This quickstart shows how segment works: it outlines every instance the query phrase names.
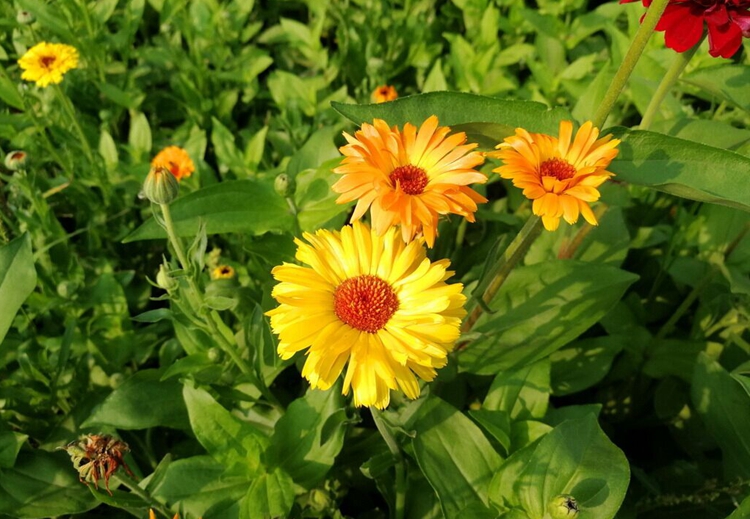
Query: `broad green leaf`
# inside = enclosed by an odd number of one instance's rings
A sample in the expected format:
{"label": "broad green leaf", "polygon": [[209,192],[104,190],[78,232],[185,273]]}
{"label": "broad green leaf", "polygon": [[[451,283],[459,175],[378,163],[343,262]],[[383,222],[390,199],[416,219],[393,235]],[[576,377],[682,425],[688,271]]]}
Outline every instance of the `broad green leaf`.
{"label": "broad green leaf", "polygon": [[596,384],[606,376],[616,355],[625,347],[631,338],[627,336],[607,336],[578,341],[563,349],[557,351],[550,356],[552,363],[552,390],[556,397],[579,392]]}
{"label": "broad green leaf", "polygon": [[67,42],[73,42],[77,39],[69,29],[69,25],[63,17],[56,12],[54,8],[40,0],[17,0],[17,3],[21,8],[30,12],[34,15],[40,25],[50,30],[63,38]]}
{"label": "broad green leaf", "polygon": [[505,460],[494,474],[489,486],[488,495],[491,502],[501,508],[515,508],[521,506],[519,499],[514,490],[514,485],[529,462],[534,453],[534,450],[538,444],[538,442],[526,446],[515,452]]}
{"label": "broad green leaf", "polygon": [[750,141],[750,130],[737,128],[727,123],[719,121],[702,119],[689,119],[684,117],[655,123],[651,129],[671,136],[719,148],[733,150],[739,148]]}
{"label": "broad green leaf", "polygon": [[231,476],[226,473],[226,467],[209,456],[195,456],[174,461],[167,466],[159,480],[153,486],[149,485],[149,492],[154,498],[170,503],[179,503],[181,508],[188,517],[207,517],[206,511],[219,503],[226,501],[236,502],[246,494],[250,483],[246,476]]}
{"label": "broad green leaf", "polygon": [[717,97],[750,112],[750,92],[747,87],[750,82],[750,66],[738,64],[736,65],[722,64],[712,67],[705,67],[697,70],[680,78],[681,82],[697,87],[709,94],[708,99],[713,100]]}
{"label": "broad green leaf", "polygon": [[303,170],[296,178],[297,182],[297,189],[295,193],[295,198],[298,209],[298,218],[300,227],[303,231],[312,232],[322,227],[334,218],[334,227],[339,228],[344,222],[344,218],[354,203],[337,204],[336,199],[340,195],[331,190],[331,186],[338,180],[339,176],[332,173],[332,169],[338,165],[340,159],[334,159],[323,163],[316,169]]}
{"label": "broad green leaf", "polygon": [[595,417],[590,414],[581,419],[566,421],[542,438],[513,486],[521,505],[531,519],[541,519],[546,516],[548,504],[557,496],[563,494],[572,495],[577,501],[581,510],[579,519],[613,519],[623,500],[629,483],[629,466],[624,454],[613,444],[601,430]]}
{"label": "broad green leaf", "polygon": [[750,167],[750,158],[730,151],[652,132],[618,128],[613,133],[623,140],[619,147],[620,152],[609,168],[617,174],[616,180],[653,188],[688,199],[719,204],[750,211],[750,184],[746,180]]}
{"label": "broad green leaf", "polygon": [[750,515],[750,496],[744,499],[739,506],[727,519],[747,519]]}
{"label": "broad green leaf", "polygon": [[416,434],[412,442],[415,456],[421,470],[437,494],[446,517],[454,517],[463,510],[468,508],[484,510],[473,517],[494,517],[487,507],[488,503],[488,486],[493,475],[501,463],[501,458],[492,447],[479,428],[466,416],[439,398],[431,396],[421,405],[412,427]]}
{"label": "broad green leaf", "polygon": [[288,407],[286,412],[276,423],[270,446],[266,453],[269,465],[280,467],[291,476],[296,484],[308,489],[313,488],[321,482],[333,464],[343,445],[347,419],[344,400],[338,389],[335,387],[327,391],[309,390],[304,397],[294,400]]}
{"label": "broad green leaf", "polygon": [[550,391],[550,359],[544,359],[516,370],[506,370],[499,373],[494,379],[483,404],[482,408],[507,412],[512,420],[526,420],[534,418],[542,418],[547,410]]}
{"label": "broad green leaf", "polygon": [[92,413],[82,426],[89,427],[97,425],[105,425],[128,430],[144,429],[161,426],[179,429],[189,428],[186,409],[181,397],[182,387],[176,380],[160,381],[161,371],[150,369],[137,372],[109,395]]}
{"label": "broad green leaf", "polygon": [[646,361],[643,367],[643,372],[652,378],[663,378],[671,376],[679,377],[689,384],[692,380],[698,356],[703,352],[713,358],[718,358],[724,347],[719,343],[699,341],[691,341],[676,339],[665,339],[661,340],[653,340],[645,351]]}
{"label": "broad green leaf", "polygon": [[497,441],[506,453],[510,452],[511,446],[511,425],[509,416],[507,412],[501,410],[479,409],[477,410],[471,410],[467,413]]}
{"label": "broad green leaf", "polygon": [[24,110],[23,100],[18,90],[18,84],[13,81],[9,78],[5,69],[0,66],[0,99],[8,105],[18,110]]}
{"label": "broad green leaf", "polygon": [[277,468],[270,473],[265,473],[255,478],[245,496],[240,503],[240,518],[245,519],[266,519],[272,517],[287,517],[294,502],[295,493],[293,479],[281,469]]}
{"label": "broad green leaf", "polygon": [[[207,234],[244,233],[258,235],[268,232],[282,232],[292,228],[293,219],[286,201],[275,193],[271,187],[263,183],[249,180],[227,181],[199,190],[184,197],[179,198],[170,205],[178,236],[194,236],[198,230],[200,221],[205,222]],[[166,238],[166,231],[152,218],[139,227],[124,239],[124,243],[142,240]]]}
{"label": "broad green leaf", "polygon": [[693,402],[708,430],[717,442],[723,453],[724,468],[727,478],[741,478],[746,479],[750,477],[750,415],[750,397],[743,387],[718,363],[702,352],[698,357],[694,373],[691,393]]}
{"label": "broad green leaf", "polygon": [[33,291],[36,285],[37,278],[29,233],[25,234],[0,247],[0,345],[10,328],[16,314],[25,300]]}
{"label": "broad green leaf", "polygon": [[560,108],[548,109],[544,104],[527,101],[512,101],[466,93],[450,92],[432,92],[404,97],[390,103],[361,105],[353,105],[333,103],[333,107],[340,113],[357,124],[370,123],[376,118],[384,119],[389,125],[397,125],[401,127],[408,122],[419,127],[431,115],[438,115],[440,125],[449,126],[455,131],[466,131],[470,141],[478,142],[485,147],[493,147],[506,137],[514,134],[515,128],[522,127],[532,132],[557,134],[560,121],[571,118],[567,112]]}
{"label": "broad green leaf", "polygon": [[208,453],[229,470],[234,470],[247,477],[254,477],[261,469],[261,455],[268,443],[268,438],[258,431],[250,424],[233,415],[223,407],[205,390],[185,385],[183,389],[183,394],[187,408],[192,428],[198,440]]}
{"label": "broad green leaf", "polygon": [[510,452],[515,452],[534,442],[551,431],[552,427],[545,423],[535,420],[525,420],[513,422],[511,426],[511,447]]}
{"label": "broad green leaf", "polygon": [[460,369],[477,374],[494,374],[500,371],[523,366],[541,359],[572,341],[598,321],[619,301],[625,291],[637,278],[634,274],[609,266],[567,260],[548,262],[514,269],[489,306],[496,312],[483,315],[474,330],[483,335],[469,345],[458,357]]}
{"label": "broad green leaf", "polygon": [[51,453],[38,449],[31,451],[21,451],[13,468],[0,469],[0,513],[21,519],[38,519],[82,513],[97,506],[98,502],[85,485],[79,482],[76,471],[72,467],[68,456],[61,452]]}
{"label": "broad green leaf", "polygon": [[19,452],[29,435],[27,435],[11,431],[0,430],[0,468],[8,468],[13,467],[14,463]]}
{"label": "broad green leaf", "polygon": [[[303,171],[309,169],[317,169],[324,163],[333,159],[342,157],[334,143],[334,139],[339,133],[337,129],[332,127],[326,127],[316,131],[292,157],[288,164],[286,173],[293,178]],[[336,178],[337,176],[330,174]]]}
{"label": "broad green leaf", "polygon": [[244,179],[249,177],[252,173],[246,165],[242,154],[235,144],[234,136],[231,131],[224,126],[218,119],[212,116],[212,128],[211,139],[219,164],[220,171],[224,173],[228,170],[234,173],[238,179]]}

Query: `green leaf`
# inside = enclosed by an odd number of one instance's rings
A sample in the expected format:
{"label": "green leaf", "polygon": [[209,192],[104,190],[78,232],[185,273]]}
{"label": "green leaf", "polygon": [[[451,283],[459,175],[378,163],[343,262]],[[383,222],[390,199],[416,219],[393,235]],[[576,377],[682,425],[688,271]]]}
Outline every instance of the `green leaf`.
{"label": "green leaf", "polygon": [[483,334],[458,356],[461,370],[479,374],[492,374],[528,364],[543,358],[575,339],[605,315],[619,301],[626,289],[638,278],[634,274],[609,266],[567,260],[554,261],[516,268],[510,275],[489,306],[497,312],[481,316],[474,330]]}
{"label": "green leaf", "polygon": [[13,466],[20,450],[28,438],[28,435],[23,434],[12,431],[6,431],[0,430],[0,468],[9,468]]}
{"label": "green leaf", "polygon": [[492,447],[479,428],[466,416],[439,398],[430,396],[420,407],[412,427],[417,432],[412,442],[415,456],[421,470],[437,494],[446,517],[454,517],[463,510],[470,507],[485,511],[473,517],[494,517],[487,507],[488,503],[488,486],[494,473],[500,466],[501,458]]}
{"label": "green leaf", "polygon": [[725,471],[727,478],[741,478],[746,479],[750,477],[750,437],[747,433],[750,429],[750,397],[741,385],[718,363],[702,352],[696,364],[691,391],[693,403],[710,433],[715,439],[722,451]]}
{"label": "green leaf", "polygon": [[50,30],[63,38],[69,43],[78,40],[69,29],[69,26],[63,17],[54,12],[54,10],[40,0],[18,0],[17,3],[21,8],[30,12],[34,15],[40,25]]}
{"label": "green leaf", "polygon": [[[293,218],[284,199],[277,195],[270,186],[257,181],[249,180],[228,181],[199,190],[184,197],[179,198],[170,205],[178,236],[193,236],[197,233],[201,221],[205,222],[207,234],[238,233],[246,233],[258,235],[268,232],[282,232],[292,228]],[[142,240],[166,238],[166,231],[152,218],[139,227],[124,239],[123,243]]]}
{"label": "green leaf", "polygon": [[269,465],[280,467],[291,476],[296,484],[308,489],[313,488],[321,482],[332,466],[343,445],[347,419],[344,400],[337,386],[326,391],[309,390],[304,397],[294,400],[288,407],[286,412],[276,423],[270,445],[266,454]]}
{"label": "green leaf", "polygon": [[750,112],[750,93],[746,87],[750,82],[750,65],[739,65],[722,64],[712,67],[704,67],[697,70],[680,78],[681,82],[698,87],[709,94],[708,99],[713,101],[716,96]]}
{"label": "green leaf", "polygon": [[113,138],[109,132],[105,129],[101,131],[98,149],[100,155],[103,159],[107,170],[114,170],[116,167],[119,161],[117,148]]}
{"label": "green leaf", "polygon": [[467,413],[498,442],[506,452],[510,452],[511,444],[511,428],[510,419],[508,413],[500,410],[479,409],[477,410],[471,410]]}
{"label": "green leaf", "polygon": [[693,375],[698,357],[703,351],[712,358],[718,358],[724,346],[718,343],[699,341],[691,341],[676,339],[665,339],[663,340],[653,340],[645,351],[646,361],[643,367],[643,372],[652,378],[663,378],[671,376],[678,377],[689,383],[692,381]]}
{"label": "green leaf", "polygon": [[87,427],[98,425],[105,425],[128,430],[144,429],[161,426],[179,429],[187,429],[189,425],[186,409],[182,399],[182,387],[177,381],[160,381],[161,374],[159,370],[150,369],[137,372],[109,395],[92,413],[82,426]]}
{"label": "green leaf", "polygon": [[750,515],[750,496],[744,499],[739,506],[727,519],[747,519]]}
{"label": "green leaf", "polygon": [[38,449],[33,451],[21,452],[13,469],[0,469],[0,514],[7,514],[18,519],[37,519],[83,513],[97,506],[98,502],[85,486],[79,482],[76,472],[72,467],[68,456],[61,452],[51,453]]}
{"label": "green leaf", "polygon": [[143,160],[143,156],[149,154],[152,148],[152,136],[150,126],[148,120],[144,114],[140,112],[132,111],[130,113],[131,120],[128,138],[128,144],[130,145],[135,161],[139,161]]}
{"label": "green leaf", "polygon": [[610,166],[611,171],[616,172],[616,180],[654,188],[681,197],[699,201],[713,203],[750,211],[750,183],[745,181],[750,167],[750,158],[730,151],[652,132],[618,128],[613,133],[624,141],[619,145],[620,153]]}
{"label": "green leaf", "polygon": [[[292,157],[287,166],[286,173],[293,178],[306,169],[317,169],[325,162],[342,158],[337,148],[334,144],[334,139],[339,132],[336,128],[330,127],[326,127],[316,131]],[[339,177],[331,174],[335,178]]]}
{"label": "green leaf", "polygon": [[238,474],[251,478],[261,471],[261,455],[268,443],[268,438],[258,431],[250,424],[241,420],[233,415],[223,407],[205,390],[185,385],[183,389],[183,393],[189,416],[191,426],[198,440],[210,455],[229,470],[236,470]]}
{"label": "green leaf", "polygon": [[384,119],[390,125],[397,125],[401,127],[408,122],[419,127],[431,115],[438,115],[440,125],[451,126],[454,131],[465,131],[470,141],[479,142],[482,147],[492,148],[506,137],[514,134],[515,128],[522,127],[532,132],[557,134],[560,120],[572,119],[570,115],[562,108],[549,109],[543,104],[534,102],[505,100],[472,94],[453,92],[432,92],[400,98],[392,102],[379,104],[355,105],[332,103],[333,107],[340,113],[360,126],[364,122],[372,123],[375,118]]}
{"label": "green leaf", "polygon": [[240,517],[251,519],[265,519],[273,517],[287,517],[295,500],[294,483],[289,475],[281,469],[277,468],[270,473],[265,473],[254,479],[247,493],[240,503]]}
{"label": "green leaf", "polygon": [[0,343],[1,345],[18,311],[23,303],[35,288],[37,279],[29,234],[26,233],[0,248]]}
{"label": "green leaf", "polygon": [[616,355],[625,347],[631,338],[627,336],[607,336],[578,341],[569,346],[554,353],[550,357],[552,364],[552,389],[555,396],[561,396],[579,392],[596,384],[606,376]]}
{"label": "green leaf", "polygon": [[8,76],[4,68],[0,66],[0,91],[0,99],[8,105],[18,110],[24,110],[23,100],[18,90],[18,84],[11,80]]}
{"label": "green leaf", "polygon": [[601,430],[594,415],[589,414],[582,419],[566,421],[542,438],[519,476],[512,486],[522,507],[532,519],[541,519],[546,516],[547,506],[557,495],[570,494],[576,499],[581,509],[580,519],[613,519],[623,500],[629,483],[629,466],[624,454],[613,444]]}
{"label": "green leaf", "polygon": [[234,135],[216,118],[212,116],[212,128],[211,139],[219,164],[221,172],[232,171],[240,179],[246,179],[251,173],[246,165],[242,154],[237,147],[234,140]]}
{"label": "green leaf", "polygon": [[548,405],[550,389],[550,362],[548,358],[516,370],[508,370],[500,372],[494,379],[483,404],[486,409],[503,411],[509,414],[511,420],[526,420],[534,418],[542,418],[546,413]]}
{"label": "green leaf", "polygon": [[297,189],[295,193],[295,200],[299,211],[298,216],[300,226],[303,231],[312,232],[320,228],[338,216],[340,221],[335,222],[334,227],[339,228],[354,202],[345,204],[337,204],[336,199],[340,195],[331,190],[331,186],[338,180],[339,176],[332,173],[332,169],[338,165],[339,158],[322,163],[317,169],[307,169],[297,175]]}

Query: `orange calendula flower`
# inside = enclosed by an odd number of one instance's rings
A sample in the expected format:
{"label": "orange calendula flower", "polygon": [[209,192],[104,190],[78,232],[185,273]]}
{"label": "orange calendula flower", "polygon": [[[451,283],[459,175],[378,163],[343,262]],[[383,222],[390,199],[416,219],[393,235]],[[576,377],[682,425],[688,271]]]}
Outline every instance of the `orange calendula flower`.
{"label": "orange calendula flower", "polygon": [[561,217],[571,224],[576,222],[581,214],[591,225],[598,225],[595,216],[588,204],[599,199],[600,194],[597,188],[614,174],[606,170],[610,163],[618,154],[617,146],[620,141],[608,135],[598,140],[599,130],[590,122],[585,122],[573,139],[573,124],[569,121],[561,121],[559,137],[530,133],[521,128],[516,129],[516,133],[497,146],[498,151],[486,154],[503,160],[503,165],[495,170],[503,178],[512,180],[514,186],[521,188],[525,196],[533,201],[533,214],[541,216],[545,229],[552,231],[557,229]]}
{"label": "orange calendula flower", "polygon": [[58,84],[62,82],[65,72],[78,67],[79,55],[77,49],[65,44],[41,42],[29,49],[18,61],[19,66],[24,70],[21,77],[22,79],[35,82],[38,87],[46,87],[50,84]]}
{"label": "orange calendula flower", "polygon": [[153,168],[158,168],[162,167],[167,169],[179,180],[190,176],[195,170],[194,164],[187,152],[182,148],[175,146],[170,146],[160,151],[154,158],[151,163]]}
{"label": "orange calendula flower", "polygon": [[343,387],[344,395],[353,389],[355,405],[385,408],[390,400],[390,390],[400,389],[411,399],[417,398],[421,392],[417,377],[429,381],[436,377],[436,369],[446,366],[447,356],[458,337],[465,299],[461,284],[445,284],[452,274],[448,259],[432,262],[427,258],[422,238],[406,244],[398,237],[395,227],[380,236],[363,223],[357,222],[339,231],[318,230],[315,234],[304,233],[306,243],[298,239],[296,258],[307,266],[284,264],[273,269],[272,274],[280,283],[273,288],[272,296],[281,304],[268,313],[273,331],[279,335],[278,353],[284,360],[305,349],[307,357],[302,373],[314,388],[326,390],[333,385],[347,364]]}
{"label": "orange calendula flower", "polygon": [[407,122],[402,132],[396,127],[390,128],[383,120],[375,119],[372,125],[365,123],[353,136],[343,133],[349,144],[339,148],[344,157],[341,165],[332,171],[343,176],[331,188],[340,195],[336,202],[343,203],[358,200],[351,221],[359,220],[370,207],[372,226],[379,236],[393,226],[400,223],[403,240],[408,242],[421,232],[430,248],[434,245],[439,215],[458,214],[473,223],[477,204],[488,200],[467,186],[473,183],[485,183],[488,177],[475,169],[485,161],[481,153],[474,151],[478,144],[465,144],[467,139],[464,132],[449,135],[450,127],[439,127],[437,116],[430,116],[419,129]]}
{"label": "orange calendula flower", "polygon": [[376,88],[373,92],[372,96],[373,100],[377,103],[382,103],[394,100],[398,98],[398,94],[394,86],[387,85],[383,85]]}

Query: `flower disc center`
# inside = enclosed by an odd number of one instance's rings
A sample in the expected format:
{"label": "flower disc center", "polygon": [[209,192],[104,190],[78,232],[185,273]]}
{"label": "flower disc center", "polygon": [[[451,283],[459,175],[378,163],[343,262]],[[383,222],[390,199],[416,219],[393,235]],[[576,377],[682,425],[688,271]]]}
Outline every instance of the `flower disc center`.
{"label": "flower disc center", "polygon": [[43,67],[48,68],[56,61],[56,56],[42,56],[40,60]]}
{"label": "flower disc center", "polygon": [[418,167],[411,165],[400,166],[393,170],[389,177],[394,187],[398,184],[404,192],[409,195],[418,195],[422,193],[427,185],[428,179],[424,170]]}
{"label": "flower disc center", "polygon": [[541,163],[540,168],[540,172],[541,176],[551,176],[556,178],[559,180],[565,180],[574,177],[577,169],[565,160],[560,158],[552,158]]}
{"label": "flower disc center", "polygon": [[370,275],[363,275],[347,279],[336,288],[334,295],[334,311],[339,319],[350,326],[364,332],[375,333],[384,327],[399,307],[398,297],[393,289],[387,282],[376,276]]}

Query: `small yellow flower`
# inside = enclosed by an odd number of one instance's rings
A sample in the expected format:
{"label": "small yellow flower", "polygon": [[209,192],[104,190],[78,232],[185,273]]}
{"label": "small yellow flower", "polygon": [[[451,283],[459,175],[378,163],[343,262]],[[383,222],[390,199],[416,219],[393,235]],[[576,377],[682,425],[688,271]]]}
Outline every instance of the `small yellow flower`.
{"label": "small yellow flower", "polygon": [[444,282],[452,276],[448,259],[432,262],[427,258],[422,238],[406,244],[398,237],[395,227],[380,236],[363,223],[356,222],[340,231],[319,230],[314,234],[304,233],[306,243],[298,239],[296,258],[307,266],[284,264],[273,269],[272,274],[280,283],[274,287],[272,295],[280,304],[268,313],[273,331],[280,337],[278,352],[283,359],[289,359],[298,351],[306,350],[306,360],[302,374],[314,388],[326,390],[333,385],[347,364],[343,387],[344,395],[353,389],[355,405],[385,408],[390,400],[390,390],[401,389],[409,398],[416,399],[421,392],[416,376],[430,382],[436,375],[436,369],[443,367],[458,337],[465,299],[461,284],[448,285]]}
{"label": "small yellow flower", "polygon": [[583,124],[573,139],[573,123],[564,120],[560,124],[559,137],[530,133],[521,128],[516,129],[516,133],[497,146],[498,151],[486,155],[501,159],[504,165],[494,170],[503,178],[512,180],[514,186],[523,189],[523,194],[533,202],[532,210],[535,215],[541,216],[545,228],[550,231],[556,230],[562,217],[572,225],[582,215],[591,225],[598,225],[595,216],[588,204],[599,199],[600,194],[597,188],[614,174],[606,170],[610,163],[618,154],[617,146],[620,141],[608,135],[598,140],[599,132],[590,121]]}
{"label": "small yellow flower", "polygon": [[22,79],[35,82],[40,87],[46,87],[50,84],[58,84],[62,82],[64,74],[72,69],[77,68],[79,59],[78,51],[74,47],[64,44],[41,42],[30,49],[18,60],[18,64],[23,70]]}
{"label": "small yellow flower", "polygon": [[234,278],[235,274],[235,269],[228,265],[220,265],[213,269],[211,275],[212,279],[216,280],[223,279],[230,279]]}
{"label": "small yellow flower", "polygon": [[158,168],[162,167],[168,169],[178,181],[190,176],[195,170],[193,161],[185,150],[176,146],[170,146],[160,151],[154,158],[151,163],[153,168]]}
{"label": "small yellow flower", "polygon": [[394,86],[387,85],[383,85],[378,87],[373,91],[372,96],[373,100],[377,103],[382,103],[394,100],[398,98],[398,94]]}
{"label": "small yellow flower", "polygon": [[348,144],[339,149],[345,157],[340,166],[332,170],[343,177],[332,186],[333,191],[340,194],[338,204],[358,200],[351,221],[357,221],[370,208],[373,229],[381,236],[395,224],[400,224],[403,241],[408,242],[421,232],[429,248],[433,247],[437,233],[439,215],[458,214],[473,223],[477,204],[488,200],[467,186],[473,183],[485,183],[488,177],[475,169],[485,161],[482,154],[473,150],[478,144],[466,144],[466,134],[462,132],[449,135],[450,127],[439,127],[437,116],[430,116],[419,129],[407,122],[402,132],[396,127],[390,128],[385,121],[376,118],[372,125],[365,123],[353,137],[344,132]]}

